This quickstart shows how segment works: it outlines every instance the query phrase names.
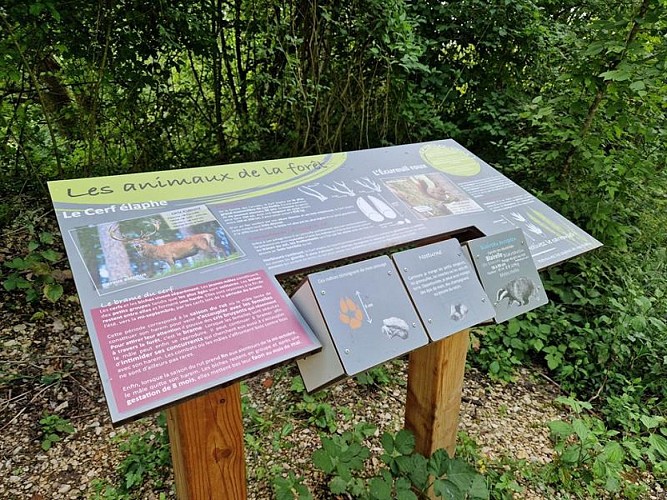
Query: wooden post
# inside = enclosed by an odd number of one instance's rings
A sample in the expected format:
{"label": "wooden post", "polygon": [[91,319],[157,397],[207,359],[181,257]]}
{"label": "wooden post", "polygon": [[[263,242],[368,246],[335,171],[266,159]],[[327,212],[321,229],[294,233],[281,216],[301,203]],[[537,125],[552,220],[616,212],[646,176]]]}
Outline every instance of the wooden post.
{"label": "wooden post", "polygon": [[168,425],[177,496],[181,500],[219,499],[224,500],[244,500],[247,494],[244,449],[243,428],[241,410],[240,383],[211,391],[203,395],[173,406],[167,410]]}
{"label": "wooden post", "polygon": [[405,427],[414,433],[416,440],[416,451],[427,457],[440,448],[446,449],[450,456],[454,456],[466,358],[469,341],[469,330],[464,330],[439,341],[428,345],[410,353],[408,371],[408,385],[405,415]]}

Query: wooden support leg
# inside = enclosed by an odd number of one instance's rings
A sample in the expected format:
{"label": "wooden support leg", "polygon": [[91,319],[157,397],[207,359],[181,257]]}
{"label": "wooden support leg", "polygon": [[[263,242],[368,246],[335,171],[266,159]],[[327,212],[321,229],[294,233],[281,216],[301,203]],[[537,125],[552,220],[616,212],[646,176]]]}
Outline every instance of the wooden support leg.
{"label": "wooden support leg", "polygon": [[450,456],[454,456],[466,358],[469,341],[469,330],[463,330],[440,341],[432,343],[411,353],[409,358],[408,375],[408,387],[405,414],[405,427],[415,433],[416,443],[416,451],[428,457],[437,449],[444,448]]}
{"label": "wooden support leg", "polygon": [[167,410],[168,426],[175,477],[177,497],[181,500],[216,499],[225,500],[242,500],[246,498],[246,480],[242,418],[241,411],[240,385],[237,383],[225,388],[214,390],[203,395],[174,406]]}

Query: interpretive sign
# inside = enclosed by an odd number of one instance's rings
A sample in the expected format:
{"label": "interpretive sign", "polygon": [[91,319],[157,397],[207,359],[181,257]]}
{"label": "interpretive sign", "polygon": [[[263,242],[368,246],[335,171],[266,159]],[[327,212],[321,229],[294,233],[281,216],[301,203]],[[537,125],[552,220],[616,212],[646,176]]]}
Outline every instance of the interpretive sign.
{"label": "interpretive sign", "polygon": [[392,262],[386,255],[360,262],[309,275],[305,283],[297,290],[292,299],[322,341],[323,349],[319,352],[297,361],[306,388],[311,391],[347,376],[356,374],[413,350],[428,343],[428,337]]}
{"label": "interpretive sign", "polygon": [[[539,269],[597,248],[601,244],[452,140],[403,146],[260,162],[50,182],[49,187],[78,290],[114,422],[125,419],[318,348],[318,342],[276,282],[274,276],[408,243],[473,229],[488,237],[519,226],[525,231],[528,249]],[[157,336],[156,317],[170,332],[170,353],[192,347],[192,357],[176,361],[157,351],[161,343],[139,346],[144,334],[132,330],[138,321]],[[227,312],[208,324],[204,310],[222,302],[236,308],[234,300],[248,296],[250,316],[242,320]],[[197,365],[220,355],[238,356],[243,347],[250,357],[225,371],[206,376]],[[270,293],[286,320],[270,325],[272,313],[262,310],[260,295]],[[214,305],[201,296],[206,286],[224,287],[240,287],[228,298],[218,289]],[[256,275],[257,284],[241,285],[237,280]],[[297,335],[280,351],[281,335]],[[217,343],[216,350],[204,344],[204,333]],[[237,332],[238,345],[224,336],[227,331]],[[109,320],[113,306],[119,318]],[[150,301],[151,316],[145,316]]]}
{"label": "interpretive sign", "polygon": [[490,301],[478,280],[474,269],[464,255],[464,251],[456,239],[445,241],[397,253],[392,255],[400,274],[431,339],[435,341],[470,327],[492,319],[495,313]]}
{"label": "interpretive sign", "polygon": [[104,222],[73,228],[65,240],[81,258],[79,271],[85,270],[89,280],[77,283],[87,305],[86,318],[94,335],[92,339],[113,422],[123,420],[317,349],[321,346],[272,275],[259,264],[251,261],[205,205],[196,205],[113,222]]}
{"label": "interpretive sign", "polygon": [[470,241],[468,243],[471,255],[483,286],[492,299],[496,313],[495,318],[497,322],[502,322],[547,303],[548,299],[525,240],[523,231],[519,228],[503,233]]}
{"label": "interpretive sign", "polygon": [[166,291],[91,310],[108,376],[109,391],[113,396],[112,410],[121,418],[142,410],[147,404],[164,403],[220,384],[220,380],[232,380],[265,367],[313,350],[318,344],[284,300],[265,271],[259,270],[198,285]]}

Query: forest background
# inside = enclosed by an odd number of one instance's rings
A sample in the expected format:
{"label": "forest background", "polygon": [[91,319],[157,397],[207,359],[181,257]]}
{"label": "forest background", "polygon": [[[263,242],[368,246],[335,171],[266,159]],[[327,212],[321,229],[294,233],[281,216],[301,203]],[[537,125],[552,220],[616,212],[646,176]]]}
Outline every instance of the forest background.
{"label": "forest background", "polygon": [[[431,1],[377,0],[340,2],[292,0],[107,1],[6,1],[0,9],[0,224],[9,225],[27,204],[49,205],[45,186],[47,180],[149,171],[360,149],[452,137],[603,242],[603,249],[547,271],[543,277],[552,300],[548,306],[480,334],[472,362],[499,378],[510,379],[517,366],[540,363],[563,390],[590,407],[590,416],[581,420],[591,433],[598,426],[599,453],[613,454],[626,466],[650,471],[662,483],[667,475],[667,297],[667,230],[667,2],[663,0],[493,0]],[[6,290],[35,303],[58,300],[64,291],[43,240],[41,249],[26,247],[19,259],[3,262],[0,278]],[[588,434],[575,425],[570,434],[583,442]],[[582,454],[572,463],[586,466]]]}

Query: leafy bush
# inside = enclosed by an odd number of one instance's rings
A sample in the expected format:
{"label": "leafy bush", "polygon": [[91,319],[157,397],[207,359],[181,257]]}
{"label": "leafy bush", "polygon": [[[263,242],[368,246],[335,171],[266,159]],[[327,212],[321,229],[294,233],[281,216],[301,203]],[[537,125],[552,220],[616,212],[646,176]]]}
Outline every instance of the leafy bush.
{"label": "leafy bush", "polygon": [[[347,495],[353,498],[372,500],[416,500],[425,496],[430,489],[437,498],[445,498],[450,500],[489,499],[489,494],[485,479],[464,461],[452,458],[442,449],[435,451],[429,459],[414,451],[415,439],[411,432],[403,430],[394,435],[385,432],[380,439],[384,452],[381,457],[384,467],[375,476],[367,477],[366,462],[371,455],[370,449],[363,444],[364,439],[374,434],[375,428],[362,423],[352,431],[330,437],[322,436],[322,447],[313,453],[313,463],[329,477],[328,488],[333,495]],[[274,480],[274,488],[278,498],[292,499],[297,498],[312,498],[298,477],[291,476]]]}
{"label": "leafy bush", "polygon": [[63,286],[55,279],[61,276],[62,272],[53,268],[53,264],[62,259],[62,254],[50,247],[55,241],[53,234],[46,232],[41,232],[37,238],[28,243],[25,257],[15,257],[10,261],[3,263],[8,270],[7,274],[2,283],[6,291],[23,290],[29,303],[45,298],[54,303],[63,295]]}
{"label": "leafy bush", "polygon": [[161,487],[162,469],[171,464],[171,458],[168,434],[166,430],[166,415],[162,412],[158,419],[159,428],[158,432],[148,431],[139,435],[130,435],[128,439],[122,442],[119,447],[126,455],[121,462],[118,469],[119,474],[123,477],[123,487],[124,491],[130,491],[139,487],[149,478],[156,481],[155,487]]}

